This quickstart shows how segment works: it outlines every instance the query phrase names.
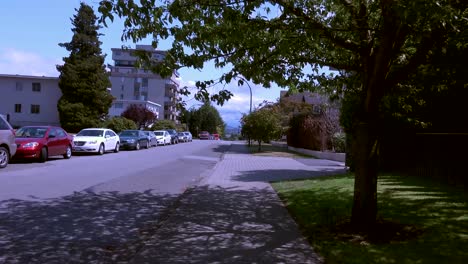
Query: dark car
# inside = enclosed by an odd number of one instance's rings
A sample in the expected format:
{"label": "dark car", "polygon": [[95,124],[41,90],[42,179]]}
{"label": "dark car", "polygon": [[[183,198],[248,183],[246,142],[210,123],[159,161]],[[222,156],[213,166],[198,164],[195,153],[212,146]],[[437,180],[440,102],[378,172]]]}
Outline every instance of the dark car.
{"label": "dark car", "polygon": [[15,133],[16,137],[15,142],[17,145],[17,150],[14,159],[34,159],[43,162],[47,161],[48,157],[62,155],[65,159],[69,159],[72,155],[73,137],[60,127],[50,126],[27,126],[19,128]]}
{"label": "dark car", "polygon": [[178,144],[179,142],[178,132],[174,129],[168,129],[166,130],[171,136],[171,144]]}
{"label": "dark car", "polygon": [[201,140],[205,140],[206,138],[206,140],[210,139],[210,135],[209,132],[205,131],[203,131],[199,133],[199,139]]}
{"label": "dark car", "polygon": [[12,157],[13,157],[16,152],[17,146],[15,143],[15,133],[13,129],[9,123],[8,124],[7,118],[2,115],[0,115],[0,168],[5,168],[8,164],[11,158]]}
{"label": "dark car", "polygon": [[150,142],[147,135],[142,131],[138,130],[125,130],[119,133],[120,140],[120,148],[125,149],[133,149],[138,150],[142,147],[146,148],[147,150],[150,146]]}
{"label": "dark car", "polygon": [[152,131],[143,131],[146,135],[148,138],[150,143],[150,147],[156,147],[158,144],[157,138],[155,133]]}
{"label": "dark car", "polygon": [[186,134],[183,132],[178,132],[178,136],[179,142],[188,142],[188,140]]}

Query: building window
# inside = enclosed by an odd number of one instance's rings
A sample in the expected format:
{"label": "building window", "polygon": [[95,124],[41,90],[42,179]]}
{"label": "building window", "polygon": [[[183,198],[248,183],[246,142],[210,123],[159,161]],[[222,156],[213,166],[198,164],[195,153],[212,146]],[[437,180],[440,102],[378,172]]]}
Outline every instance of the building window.
{"label": "building window", "polygon": [[144,87],[148,87],[148,78],[143,78],[142,81],[142,86]]}
{"label": "building window", "polygon": [[123,103],[115,103],[114,106],[116,108],[123,108]]}
{"label": "building window", "polygon": [[34,114],[39,114],[40,112],[40,105],[36,105],[32,104],[31,107],[31,113]]}
{"label": "building window", "polygon": [[121,85],[121,90],[124,91],[124,85]]}
{"label": "building window", "polygon": [[18,82],[16,82],[16,91],[22,91],[23,90],[23,86],[22,83]]}
{"label": "building window", "polygon": [[35,92],[40,92],[41,90],[41,84],[39,83],[32,83],[32,91]]}
{"label": "building window", "polygon": [[22,111],[21,106],[23,105],[19,104],[15,104],[15,113],[21,113],[21,109]]}
{"label": "building window", "polygon": [[123,99],[124,97],[124,95],[122,94],[120,94],[120,99]]}

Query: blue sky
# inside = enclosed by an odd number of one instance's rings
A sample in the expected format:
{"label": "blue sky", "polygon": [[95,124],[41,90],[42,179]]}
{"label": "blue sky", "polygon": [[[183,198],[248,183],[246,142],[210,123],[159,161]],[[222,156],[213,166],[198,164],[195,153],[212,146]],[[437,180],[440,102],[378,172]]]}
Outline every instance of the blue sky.
{"label": "blue sky", "polygon": [[[14,74],[48,76],[59,76],[55,66],[63,63],[62,58],[69,55],[65,49],[58,46],[58,43],[69,42],[72,36],[70,19],[76,14],[75,8],[79,7],[81,0],[16,0],[12,1],[2,1],[0,21],[0,34],[1,38],[0,45],[0,74]],[[247,113],[249,109],[250,94],[247,86],[239,87],[233,84],[226,87],[234,93],[234,97],[221,107],[217,106],[224,121],[231,126],[237,126],[242,113]],[[122,22],[117,20],[113,23],[109,23],[107,28],[99,30],[104,36],[100,36],[102,52],[107,54],[106,63],[112,64],[111,55],[111,48],[117,48],[123,44],[134,46],[134,43],[123,43],[120,39],[123,27]],[[221,69],[216,69],[209,65],[202,72],[191,69],[181,69],[180,71],[182,85],[194,86],[195,81],[219,77],[222,71]],[[257,105],[265,100],[274,101],[278,98],[281,89],[276,87],[268,89],[251,84],[253,92],[253,106]],[[97,15],[98,0],[83,1],[94,8]],[[188,98],[187,102],[188,106],[198,104],[195,100]],[[162,42],[159,49],[166,49],[171,44]],[[149,41],[138,43],[140,44],[149,44]]]}

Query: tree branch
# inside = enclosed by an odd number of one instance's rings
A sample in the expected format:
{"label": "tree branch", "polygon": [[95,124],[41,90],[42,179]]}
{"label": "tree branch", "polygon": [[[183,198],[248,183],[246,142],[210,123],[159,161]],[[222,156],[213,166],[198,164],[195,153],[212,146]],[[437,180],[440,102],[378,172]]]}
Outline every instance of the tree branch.
{"label": "tree branch", "polygon": [[292,14],[299,18],[302,18],[306,23],[310,25],[314,28],[319,31],[324,38],[332,42],[336,45],[353,52],[359,52],[359,45],[348,40],[339,37],[332,33],[332,29],[325,26],[321,23],[313,19],[309,16],[301,9],[295,7],[288,2],[284,0],[273,0],[273,2],[281,6]]}

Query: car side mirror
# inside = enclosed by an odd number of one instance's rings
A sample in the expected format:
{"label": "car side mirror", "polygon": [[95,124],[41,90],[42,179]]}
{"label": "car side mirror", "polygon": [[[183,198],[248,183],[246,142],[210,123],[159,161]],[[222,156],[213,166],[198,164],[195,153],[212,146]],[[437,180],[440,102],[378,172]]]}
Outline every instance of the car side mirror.
{"label": "car side mirror", "polygon": [[105,138],[109,138],[110,136],[111,135],[106,135]]}
{"label": "car side mirror", "polygon": [[55,138],[57,136],[53,135],[49,135],[48,138]]}

